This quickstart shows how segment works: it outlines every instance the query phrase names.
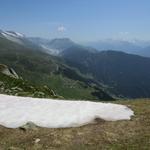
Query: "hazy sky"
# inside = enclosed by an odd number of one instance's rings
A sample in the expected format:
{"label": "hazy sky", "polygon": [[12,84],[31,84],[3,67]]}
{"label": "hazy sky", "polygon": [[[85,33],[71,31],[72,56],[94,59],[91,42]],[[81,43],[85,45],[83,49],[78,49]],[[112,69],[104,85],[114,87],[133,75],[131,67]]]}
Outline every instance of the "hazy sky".
{"label": "hazy sky", "polygon": [[36,36],[49,38],[64,37],[69,37],[77,41],[92,41],[105,38],[116,38],[131,39],[136,38],[141,39],[150,40],[150,0],[0,0],[0,28],[6,30],[14,30],[19,32],[24,33],[29,36]]}

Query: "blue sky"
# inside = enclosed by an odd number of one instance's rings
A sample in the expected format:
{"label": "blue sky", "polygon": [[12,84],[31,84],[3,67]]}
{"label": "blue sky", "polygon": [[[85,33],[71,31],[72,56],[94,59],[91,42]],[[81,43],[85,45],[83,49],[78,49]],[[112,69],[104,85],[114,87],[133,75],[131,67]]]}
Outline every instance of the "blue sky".
{"label": "blue sky", "polygon": [[111,38],[132,39],[136,38],[139,39],[150,40],[150,0],[0,0],[0,28],[6,30],[14,30],[19,32],[24,33],[29,36],[36,36],[48,38],[64,37],[68,37],[74,40],[79,41],[93,41],[101,39]]}

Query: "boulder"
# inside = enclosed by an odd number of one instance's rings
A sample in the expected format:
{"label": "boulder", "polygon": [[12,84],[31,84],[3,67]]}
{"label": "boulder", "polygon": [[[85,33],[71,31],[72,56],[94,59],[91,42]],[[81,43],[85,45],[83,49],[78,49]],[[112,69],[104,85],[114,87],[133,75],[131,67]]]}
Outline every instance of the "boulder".
{"label": "boulder", "polygon": [[38,129],[37,125],[36,125],[32,122],[27,122],[26,124],[20,127],[19,128],[24,131],[31,130],[37,130]]}
{"label": "boulder", "polygon": [[6,75],[11,77],[16,78],[18,79],[19,77],[17,74],[13,69],[8,67],[8,66],[1,64],[0,65],[0,72]]}

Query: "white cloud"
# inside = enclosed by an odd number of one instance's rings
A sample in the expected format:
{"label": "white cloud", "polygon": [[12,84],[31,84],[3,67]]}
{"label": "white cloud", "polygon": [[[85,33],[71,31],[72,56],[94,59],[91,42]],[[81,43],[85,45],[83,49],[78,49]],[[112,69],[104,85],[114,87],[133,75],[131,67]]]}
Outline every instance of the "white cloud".
{"label": "white cloud", "polygon": [[129,35],[129,32],[119,32],[120,35],[124,36]]}
{"label": "white cloud", "polygon": [[57,30],[59,32],[65,32],[66,30],[66,28],[62,25],[58,27]]}

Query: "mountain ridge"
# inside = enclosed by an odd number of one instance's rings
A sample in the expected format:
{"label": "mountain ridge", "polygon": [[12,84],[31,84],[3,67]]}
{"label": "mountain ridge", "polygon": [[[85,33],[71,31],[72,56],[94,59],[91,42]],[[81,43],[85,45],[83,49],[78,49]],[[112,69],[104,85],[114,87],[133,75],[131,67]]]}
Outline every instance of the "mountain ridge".
{"label": "mountain ridge", "polygon": [[150,97],[150,71],[146,69],[149,68],[150,64],[150,58],[147,58],[136,55],[124,53],[125,52],[108,51],[104,51],[95,53],[85,52],[81,49],[67,49],[69,50],[64,53],[63,52],[63,56],[67,62],[68,63],[72,66],[77,68],[84,74],[90,74],[95,79],[104,84],[108,86],[108,90],[120,97],[136,98],[139,97]]}
{"label": "mountain ridge", "polygon": [[[104,94],[107,97],[135,98],[140,97],[145,98],[150,97],[150,71],[146,69],[150,67],[150,58],[142,57],[137,55],[129,54],[123,52],[108,50],[110,51],[102,51],[100,52],[95,49],[76,44],[68,39],[53,39],[51,42],[53,46],[52,48],[57,48],[58,51],[60,46],[59,55],[52,55],[43,49],[29,48],[28,45],[22,45],[17,43],[1,37],[0,40],[0,57],[1,63],[14,67],[20,75],[37,84],[47,84],[53,88],[59,93],[60,92],[63,97],[66,93],[69,97],[73,98],[73,89],[70,88],[75,87],[76,92],[80,94],[76,97],[81,98],[78,96],[81,95],[84,97],[84,89],[87,93],[86,93],[90,98],[90,100],[93,96],[98,96],[98,98],[102,98]],[[71,89],[70,93],[65,92]],[[43,39],[35,39],[38,41]],[[45,41],[49,43],[49,40]],[[62,44],[57,44],[60,42]],[[83,90],[78,90],[81,88]],[[58,85],[61,83],[61,86]]]}

